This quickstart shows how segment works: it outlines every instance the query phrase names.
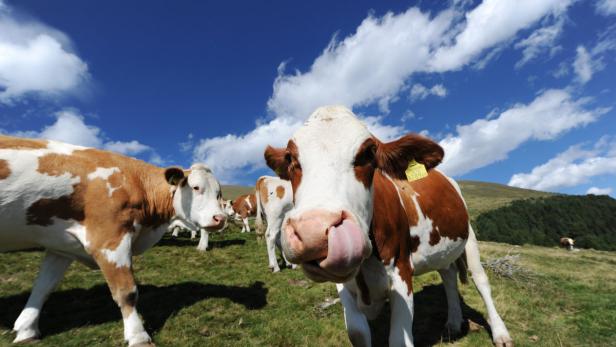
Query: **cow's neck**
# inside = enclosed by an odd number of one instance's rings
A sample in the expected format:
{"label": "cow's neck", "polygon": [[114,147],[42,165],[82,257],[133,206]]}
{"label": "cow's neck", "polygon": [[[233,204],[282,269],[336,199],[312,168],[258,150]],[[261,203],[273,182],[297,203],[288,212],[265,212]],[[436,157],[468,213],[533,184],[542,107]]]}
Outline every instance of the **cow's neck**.
{"label": "cow's neck", "polygon": [[164,169],[160,168],[156,168],[155,170],[148,170],[148,173],[142,179],[146,202],[144,208],[144,214],[143,219],[144,225],[158,226],[162,224],[169,223],[171,219],[175,214],[173,206],[173,194],[171,189],[172,187],[165,181],[164,174]]}

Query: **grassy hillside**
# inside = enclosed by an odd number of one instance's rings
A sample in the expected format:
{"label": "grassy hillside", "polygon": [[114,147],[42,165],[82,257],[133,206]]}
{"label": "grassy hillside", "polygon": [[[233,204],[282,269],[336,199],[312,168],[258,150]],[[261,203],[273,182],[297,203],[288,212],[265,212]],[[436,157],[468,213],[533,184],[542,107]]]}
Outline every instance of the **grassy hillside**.
{"label": "grassy hillside", "polygon": [[[135,268],[140,285],[139,308],[146,325],[158,346],[349,346],[339,302],[326,308],[322,306],[326,299],[337,297],[334,284],[319,284],[307,281],[300,270],[285,270],[275,275],[268,271],[265,245],[256,241],[253,234],[240,234],[235,226],[232,232],[212,237],[212,249],[205,253],[195,251],[196,243],[184,238],[176,240],[165,238],[160,244],[136,259]],[[480,246],[484,261],[508,254],[519,254],[519,265],[526,271],[509,279],[489,272],[495,302],[512,335],[517,346],[606,346],[615,344],[616,334],[613,323],[616,319],[616,253],[583,250],[578,252],[532,246],[521,247],[481,242]],[[74,263],[58,290],[53,293],[44,309],[40,324],[44,337],[36,346],[123,346],[121,318],[99,271],[92,271]],[[416,310],[414,332],[417,346],[492,346],[486,323],[485,308],[473,285],[460,286],[465,317],[478,324],[478,331],[468,332],[447,344],[441,334],[446,318],[446,299],[438,274],[433,273],[417,278],[414,286]],[[0,346],[8,345],[13,337],[10,328],[26,301],[42,257],[40,252],[0,253]],[[384,313],[373,326],[376,330],[375,345],[383,345],[387,337],[388,316]]]}
{"label": "grassy hillside", "polygon": [[221,189],[223,196],[224,199],[230,199],[232,200],[241,195],[246,194],[253,193],[254,191],[254,187],[234,185],[223,185],[222,184]]}
{"label": "grassy hillside", "polygon": [[482,213],[491,210],[504,206],[515,200],[533,198],[545,197],[555,195],[551,193],[544,192],[507,186],[502,184],[476,181],[463,181],[458,182],[468,206],[470,215],[474,219]]}

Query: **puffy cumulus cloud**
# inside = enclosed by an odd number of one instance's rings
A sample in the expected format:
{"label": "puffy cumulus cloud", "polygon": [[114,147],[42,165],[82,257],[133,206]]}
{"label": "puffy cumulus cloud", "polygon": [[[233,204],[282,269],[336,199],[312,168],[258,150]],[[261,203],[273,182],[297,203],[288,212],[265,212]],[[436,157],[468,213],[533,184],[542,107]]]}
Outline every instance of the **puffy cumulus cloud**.
{"label": "puffy cumulus cloud", "polygon": [[597,13],[607,16],[616,14],[616,0],[598,0],[595,4],[595,9]]}
{"label": "puffy cumulus cloud", "polygon": [[562,16],[557,18],[554,23],[540,28],[534,31],[526,38],[516,43],[514,48],[522,50],[522,58],[515,64],[515,68],[519,69],[545,52],[548,51],[550,57],[560,50],[561,46],[556,45],[556,41],[562,32],[564,24],[564,19]]}
{"label": "puffy cumulus cloud", "polygon": [[426,98],[431,95],[437,96],[442,98],[446,96],[448,93],[447,89],[441,84],[436,84],[430,88],[418,83],[411,86],[410,97],[412,101],[421,100]]}
{"label": "puffy cumulus cloud", "polygon": [[69,92],[74,93],[88,78],[88,65],[73,52],[70,41],[66,35],[37,21],[16,14],[13,9],[3,3],[0,3],[0,103],[10,103],[28,94],[34,94],[46,96],[53,96]]}
{"label": "puffy cumulus cloud", "polygon": [[[14,132],[10,134],[14,136],[48,139],[68,143],[81,146],[99,148],[109,150],[126,155],[149,155],[148,161],[158,165],[164,164],[164,160],[160,157],[152,147],[142,144],[135,140],[126,142],[118,141],[110,141],[98,127],[86,124],[83,116],[73,109],[66,109],[53,114],[56,118],[54,123],[44,127],[40,131],[32,130]],[[6,132],[0,129],[0,133],[6,133]]]}
{"label": "puffy cumulus cloud", "polygon": [[[280,64],[267,107],[272,117],[271,122],[257,124],[255,129],[245,134],[232,134],[196,141],[193,158],[207,163],[216,171],[217,175],[228,181],[250,173],[264,165],[262,155],[265,145],[270,143],[282,145],[310,113],[320,106],[331,104],[341,104],[351,108],[375,105],[384,113],[388,113],[390,103],[398,99],[400,92],[408,89],[408,80],[416,73],[438,73],[460,69],[478,59],[482,60],[484,66],[489,59],[481,59],[481,54],[512,41],[520,31],[531,27],[547,16],[559,16],[573,0],[485,0],[465,13],[468,1],[453,1],[452,7],[435,14],[425,13],[414,7],[398,14],[388,13],[381,17],[370,15],[362,21],[354,33],[340,40],[334,37],[306,72],[297,71],[287,72],[286,63]],[[365,118],[368,126],[384,133],[386,137],[403,133],[402,127],[383,125],[383,118]],[[443,87],[431,87],[430,94],[445,95],[447,90]]]}
{"label": "puffy cumulus cloud", "polygon": [[607,141],[606,138],[602,138],[590,149],[586,149],[581,145],[576,145],[557,155],[545,163],[534,168],[528,173],[519,173],[512,176],[508,184],[517,187],[541,190],[555,190],[565,187],[571,187],[586,183],[593,177],[603,175],[616,175],[616,143]]}
{"label": "puffy cumulus cloud", "polygon": [[454,176],[463,174],[507,158],[508,154],[525,142],[531,140],[548,140],[556,138],[557,136],[574,128],[583,126],[594,121],[609,110],[602,108],[590,109],[586,107],[589,100],[584,98],[575,100],[566,90],[546,90],[540,94],[531,102],[527,104],[517,104],[501,113],[498,117],[490,119],[486,118],[477,120],[470,124],[457,126],[456,133],[447,135],[440,143],[446,153],[444,161],[439,167],[448,174]]}
{"label": "puffy cumulus cloud", "polygon": [[613,192],[612,188],[606,187],[608,188],[604,188],[594,187],[595,186],[591,187],[587,190],[586,194],[601,195],[609,195]]}

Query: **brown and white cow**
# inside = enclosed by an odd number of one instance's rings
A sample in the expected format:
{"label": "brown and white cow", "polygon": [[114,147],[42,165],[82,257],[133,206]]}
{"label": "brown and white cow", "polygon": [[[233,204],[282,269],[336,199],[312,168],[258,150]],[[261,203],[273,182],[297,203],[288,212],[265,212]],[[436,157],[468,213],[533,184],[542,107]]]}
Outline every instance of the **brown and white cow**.
{"label": "brown and white cow", "polygon": [[[265,215],[267,226],[265,233],[268,256],[269,268],[274,272],[280,271],[276,254],[276,247],[282,251],[280,240],[280,231],[285,214],[293,207],[293,195],[292,188],[289,181],[270,176],[261,176],[256,183],[256,201],[257,209],[255,226],[256,224],[257,234],[263,235],[263,226],[262,215]],[[296,267],[285,258],[283,253],[283,258],[287,266],[292,267]]]}
{"label": "brown and white cow", "polygon": [[137,289],[132,269],[132,256],[140,254],[155,244],[167,230],[171,218],[175,216],[188,224],[213,229],[222,227],[225,218],[220,208],[220,185],[206,166],[195,163],[189,171],[174,167],[164,169],[130,158],[109,152],[51,141],[25,139],[0,136],[0,251],[13,251],[42,246],[46,253],[26,306],[15,322],[16,343],[39,338],[38,320],[45,300],[61,280],[69,265],[75,260],[102,271],[115,301],[120,307],[124,324],[124,337],[130,346],[150,345],[151,341],[136,310]]}
{"label": "brown and white cow", "polygon": [[571,238],[567,237],[562,237],[559,242],[560,247],[571,251],[572,250],[574,249],[574,245],[575,241]]}
{"label": "brown and white cow", "polygon": [[[286,148],[266,148],[265,155],[266,162],[281,178],[290,180],[294,195],[294,207],[287,213],[283,224],[281,240],[283,251],[289,261],[300,265],[311,280],[335,282],[344,308],[345,321],[350,339],[355,346],[370,346],[371,334],[367,320],[376,318],[387,299],[391,307],[389,346],[412,346],[413,297],[412,286],[413,276],[437,270],[444,283],[448,304],[447,328],[454,333],[460,331],[463,320],[458,293],[456,260],[465,255],[476,286],[486,305],[495,345],[512,347],[512,340],[493,303],[488,279],[481,265],[476,238],[469,224],[466,208],[457,183],[433,168],[441,162],[444,153],[441,147],[425,137],[410,133],[393,142],[384,143],[375,138],[350,110],[340,106],[318,108],[289,141]],[[428,171],[426,177],[408,182],[405,172],[413,160],[423,164]]]}
{"label": "brown and white cow", "polygon": [[241,233],[250,232],[250,227],[248,218],[256,215],[257,208],[256,203],[256,198],[254,193],[252,194],[248,194],[242,195],[236,198],[231,205],[231,209],[225,211],[229,216],[233,216],[237,220],[241,220],[243,224]]}

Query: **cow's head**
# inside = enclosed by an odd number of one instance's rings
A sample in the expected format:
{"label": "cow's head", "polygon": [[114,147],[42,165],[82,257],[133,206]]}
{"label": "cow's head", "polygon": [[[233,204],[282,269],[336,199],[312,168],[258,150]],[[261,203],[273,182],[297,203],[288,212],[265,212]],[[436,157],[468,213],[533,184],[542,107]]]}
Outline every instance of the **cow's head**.
{"label": "cow's head", "polygon": [[232,200],[224,200],[222,205],[223,211],[225,214],[231,217],[232,216],[236,213],[235,212],[232,205]]}
{"label": "cow's head", "polygon": [[168,183],[174,186],[173,205],[176,216],[195,224],[199,227],[213,230],[217,230],[224,227],[226,218],[221,208],[220,202],[221,196],[221,187],[209,168],[202,164],[193,164],[190,169],[186,171],[176,167],[170,167],[165,170],[165,177]]}
{"label": "cow's head", "polygon": [[301,264],[307,276],[316,281],[345,282],[354,276],[363,260],[370,256],[372,249],[369,232],[372,216],[372,183],[375,169],[393,178],[404,179],[409,162],[413,159],[425,165],[429,169],[439,164],[443,156],[443,150],[438,144],[418,134],[408,134],[393,142],[383,143],[374,137],[352,112],[344,107],[335,106],[318,108],[289,141],[286,148],[266,148],[265,155],[266,163],[282,178],[291,181],[294,194],[295,205],[286,216],[283,224],[281,241],[285,255],[290,262]]}

